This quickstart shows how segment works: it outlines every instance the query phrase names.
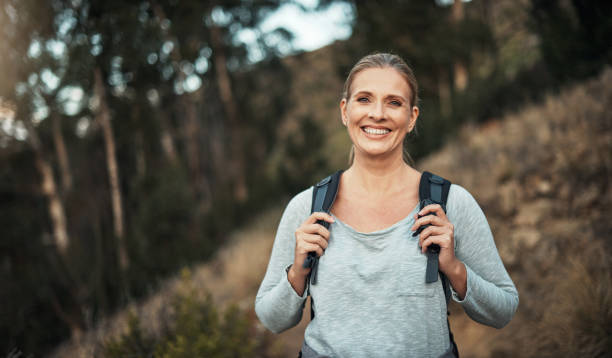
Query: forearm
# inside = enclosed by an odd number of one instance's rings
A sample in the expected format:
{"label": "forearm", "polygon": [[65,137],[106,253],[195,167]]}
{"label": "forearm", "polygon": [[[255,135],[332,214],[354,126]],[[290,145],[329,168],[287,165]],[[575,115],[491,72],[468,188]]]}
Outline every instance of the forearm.
{"label": "forearm", "polygon": [[[289,280],[286,268],[294,257],[295,243],[294,233],[297,227],[308,217],[311,205],[312,189],[308,189],[299,194],[290,201],[285,210],[278,227],[266,273],[258,291],[255,301],[255,311],[262,324],[276,334],[296,325],[301,319],[306,298],[305,288],[299,286],[299,280],[295,279],[293,285]],[[304,278],[302,284],[306,283]]]}
{"label": "forearm", "polygon": [[295,290],[288,279],[287,273],[282,268],[282,276],[274,287],[262,287],[258,293],[255,304],[255,310],[258,317],[263,324],[274,333],[279,333],[296,325],[301,319],[306,296],[303,288],[301,295]]}
{"label": "forearm", "polygon": [[464,265],[467,277],[466,284],[467,288],[463,295],[452,287],[454,299],[463,306],[467,314],[476,321],[497,328],[501,328],[507,324],[513,316],[518,306],[518,294],[514,286],[511,281],[495,283],[485,280],[468,267]]}
{"label": "forearm", "polygon": [[483,211],[469,192],[457,185],[453,185],[450,190],[447,211],[455,229],[455,256],[462,264],[456,274],[450,275],[453,300],[462,305],[468,315],[476,321],[493,327],[500,328],[507,324],[513,316],[518,306],[518,293],[500,258],[491,230]]}

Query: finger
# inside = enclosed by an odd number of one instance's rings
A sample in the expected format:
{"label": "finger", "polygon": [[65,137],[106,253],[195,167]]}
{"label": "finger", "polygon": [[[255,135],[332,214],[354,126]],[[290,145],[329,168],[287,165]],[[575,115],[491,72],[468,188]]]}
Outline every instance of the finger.
{"label": "finger", "polygon": [[430,245],[431,246],[433,244],[438,244],[437,236],[430,236],[426,239],[422,241],[424,242],[421,244],[421,252],[424,253],[426,252]]}
{"label": "finger", "polygon": [[333,217],[330,215],[326,213],[322,212],[315,212],[310,215],[305,222],[307,224],[312,224],[317,222],[315,221],[322,220],[331,223],[335,222],[334,221]]}
{"label": "finger", "polygon": [[447,233],[447,230],[442,226],[428,226],[419,234],[419,238],[422,240],[427,238],[428,236],[433,235],[441,235]]}
{"label": "finger", "polygon": [[446,222],[443,218],[438,217],[440,216],[428,215],[417,219],[411,228],[412,232],[416,230],[420,227],[424,225],[430,224],[434,226],[444,226]]}
{"label": "finger", "polygon": [[302,231],[309,234],[317,234],[321,236],[327,240],[329,239],[330,234],[329,230],[322,226],[323,225],[315,224],[309,224],[303,226]]}
{"label": "finger", "polygon": [[446,216],[443,209],[442,208],[439,204],[432,204],[425,206],[423,209],[418,212],[418,215],[421,216],[425,215],[429,213],[434,213],[438,216],[443,217],[445,218]]}
{"label": "finger", "polygon": [[325,250],[328,246],[328,241],[321,237],[320,235],[316,234],[306,234],[302,237],[305,242],[316,244],[320,246]]}
{"label": "finger", "polygon": [[432,235],[439,235],[448,234],[447,229],[446,231],[444,227],[433,226],[429,226],[422,231],[419,236],[419,242],[422,247],[422,245],[425,239]]}
{"label": "finger", "polygon": [[437,214],[437,210],[438,206],[441,210],[441,206],[438,204],[429,204],[421,209],[417,214],[417,215],[422,216],[432,213]]}
{"label": "finger", "polygon": [[425,253],[425,252],[430,245],[435,244],[439,245],[441,249],[445,249],[450,247],[451,246],[447,243],[451,242],[448,236],[443,234],[444,235],[431,235],[426,239],[423,242],[421,246],[422,252]]}
{"label": "finger", "polygon": [[296,253],[303,255],[307,254],[310,252],[316,251],[317,247],[319,247],[320,248],[318,244],[306,241],[307,240],[301,240],[296,246]]}
{"label": "finger", "polygon": [[318,257],[322,256],[324,252],[322,248],[317,244],[310,243],[306,242],[305,242],[300,245],[301,250],[300,250],[302,254],[306,254],[310,252],[316,252]]}

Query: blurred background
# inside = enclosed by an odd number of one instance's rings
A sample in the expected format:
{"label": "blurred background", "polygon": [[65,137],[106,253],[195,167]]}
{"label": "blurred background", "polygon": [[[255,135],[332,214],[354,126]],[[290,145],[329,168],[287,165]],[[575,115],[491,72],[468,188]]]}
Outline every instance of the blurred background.
{"label": "blurred background", "polygon": [[309,315],[307,303],[302,324],[277,336],[266,331],[253,314],[254,296],[264,275],[278,220],[289,199],[331,172],[346,167],[350,141],[340,122],[338,105],[344,79],[357,59],[376,50],[399,54],[413,67],[421,88],[421,116],[410,149],[418,169],[434,171],[467,188],[483,207],[493,230],[500,253],[519,290],[521,303],[515,319],[501,331],[470,321],[459,306],[451,306],[451,323],[463,357],[609,357],[612,350],[611,178],[612,156],[612,2],[589,0],[426,0],[365,2],[344,0],[246,0],[224,1],[184,0],[0,0],[0,357],[112,357],[281,357],[297,355]]}

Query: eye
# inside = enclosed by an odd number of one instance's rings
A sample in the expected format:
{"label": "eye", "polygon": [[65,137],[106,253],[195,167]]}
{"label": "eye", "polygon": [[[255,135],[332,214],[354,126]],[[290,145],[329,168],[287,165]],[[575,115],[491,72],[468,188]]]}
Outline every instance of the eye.
{"label": "eye", "polygon": [[365,103],[369,101],[370,100],[366,97],[358,97],[357,100],[357,102],[360,102]]}
{"label": "eye", "polygon": [[400,106],[403,104],[400,101],[396,100],[392,100],[390,103],[395,106]]}

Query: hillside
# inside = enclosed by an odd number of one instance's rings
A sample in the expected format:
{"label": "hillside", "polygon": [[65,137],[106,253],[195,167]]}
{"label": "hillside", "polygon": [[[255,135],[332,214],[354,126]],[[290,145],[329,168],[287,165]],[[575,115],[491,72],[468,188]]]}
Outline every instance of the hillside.
{"label": "hillside", "polygon": [[612,168],[612,70],[608,69],[597,79],[547,99],[544,103],[521,109],[501,120],[491,122],[480,128],[465,127],[454,142],[419,163],[419,167],[439,173],[462,185],[472,192],[484,210],[494,233],[499,251],[519,291],[520,303],[517,314],[509,326],[501,331],[466,322],[467,318],[456,309],[451,320],[464,356],[522,356],[580,356],[599,357],[612,350],[612,262],[609,258],[612,252],[609,237],[612,232],[612,223],[608,218],[612,195],[610,183]]}
{"label": "hillside", "polygon": [[[451,322],[463,357],[544,356],[543,350],[551,356],[600,356],[612,350],[610,339],[612,335],[612,272],[610,235],[612,231],[612,222],[607,218],[612,200],[610,181],[612,168],[612,70],[608,69],[599,78],[567,90],[543,103],[519,109],[514,113],[479,127],[467,126],[444,148],[418,163],[418,167],[438,173],[467,188],[476,198],[485,212],[493,230],[499,251],[520,293],[520,306],[514,320],[502,331],[472,323],[457,305],[452,307]],[[234,234],[212,262],[192,268],[192,282],[202,292],[210,292],[216,303],[223,305],[232,302],[249,311],[254,320],[253,304],[256,291],[265,271],[275,229],[282,210],[280,206],[253,219],[251,224]],[[67,342],[54,353],[52,357],[87,357],[99,353],[102,341],[124,332],[128,310],[144,318],[146,330],[154,332],[169,319],[168,301],[181,286],[177,277],[168,281],[158,292],[139,304],[135,304],[91,330],[80,342]],[[292,357],[299,348],[309,313],[307,309],[299,326],[274,337],[274,349]],[[257,324],[259,334],[264,336],[264,328]]]}

